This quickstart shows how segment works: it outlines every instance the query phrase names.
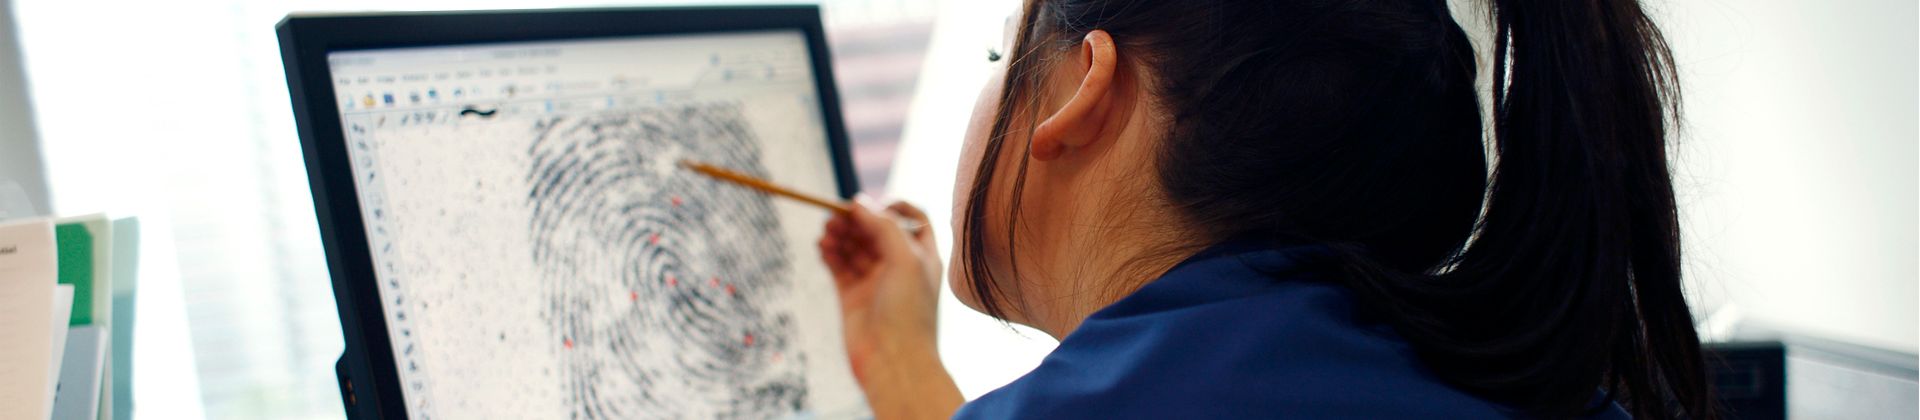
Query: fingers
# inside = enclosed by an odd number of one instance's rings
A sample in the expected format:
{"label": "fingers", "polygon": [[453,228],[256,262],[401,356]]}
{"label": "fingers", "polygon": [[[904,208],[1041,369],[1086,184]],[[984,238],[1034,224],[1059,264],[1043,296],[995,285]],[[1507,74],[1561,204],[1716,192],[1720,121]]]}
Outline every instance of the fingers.
{"label": "fingers", "polygon": [[850,234],[850,222],[845,215],[840,214],[836,214],[827,221],[825,232],[828,235],[845,237]]}
{"label": "fingers", "polygon": [[817,243],[824,262],[833,273],[839,286],[843,288],[850,286],[882,264],[921,262],[933,251],[931,230],[923,228],[911,237],[900,226],[902,219],[924,226],[928,223],[928,217],[922,210],[905,203],[895,203],[882,210],[876,210],[863,199],[849,207],[848,212],[835,215],[826,222],[821,239]]}
{"label": "fingers", "polygon": [[906,234],[892,218],[879,214],[872,210],[863,203],[857,203],[849,207],[848,217],[852,220],[853,227],[859,235],[872,240],[876,252],[883,253],[892,253],[897,250],[906,251],[909,244]]}
{"label": "fingers", "polygon": [[[823,237],[817,244],[823,261],[828,267],[837,283],[842,283],[854,277],[850,274],[851,269],[837,242],[830,237]],[[841,284],[844,288],[847,284]]]}
{"label": "fingers", "polygon": [[835,276],[836,281],[844,283],[860,276],[866,271],[865,263],[870,263],[871,257],[861,259],[860,255],[868,253],[866,242],[869,242],[853,228],[853,222],[844,215],[836,215],[827,222],[822,236],[817,243],[824,261]]}

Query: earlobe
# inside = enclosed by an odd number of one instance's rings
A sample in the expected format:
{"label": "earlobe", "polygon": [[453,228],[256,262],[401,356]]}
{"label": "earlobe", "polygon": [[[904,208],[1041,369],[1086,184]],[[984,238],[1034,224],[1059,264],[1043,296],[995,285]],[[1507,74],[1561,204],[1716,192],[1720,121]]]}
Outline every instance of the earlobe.
{"label": "earlobe", "polygon": [[1032,157],[1043,161],[1055,159],[1065,153],[1067,149],[1083,147],[1097,140],[1097,132],[1089,132],[1099,127],[1103,117],[1097,113],[1113,86],[1117,62],[1115,45],[1109,34],[1103,30],[1094,30],[1087,34],[1081,45],[1082,53],[1087,58],[1086,71],[1077,90],[1064,106],[1037,126],[1032,135]]}

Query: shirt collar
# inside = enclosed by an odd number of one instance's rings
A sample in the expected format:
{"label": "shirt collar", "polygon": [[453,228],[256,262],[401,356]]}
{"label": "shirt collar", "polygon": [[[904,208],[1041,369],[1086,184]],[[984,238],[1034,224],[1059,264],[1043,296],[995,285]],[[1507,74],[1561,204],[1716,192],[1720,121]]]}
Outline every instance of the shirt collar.
{"label": "shirt collar", "polygon": [[1239,237],[1217,243],[1194,254],[1128,296],[1091,315],[1090,319],[1114,319],[1182,308],[1255,295],[1260,293],[1280,279],[1299,276],[1298,272],[1315,268],[1332,253],[1325,246],[1247,237]]}

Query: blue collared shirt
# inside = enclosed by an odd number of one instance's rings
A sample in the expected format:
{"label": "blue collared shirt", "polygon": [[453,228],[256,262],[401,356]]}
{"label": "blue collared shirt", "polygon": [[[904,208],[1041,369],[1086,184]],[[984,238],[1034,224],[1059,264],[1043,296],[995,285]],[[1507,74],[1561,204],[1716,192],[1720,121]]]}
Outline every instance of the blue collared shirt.
{"label": "blue collared shirt", "polygon": [[[954,418],[971,419],[1039,418],[1056,419],[1093,418],[1524,418],[1523,413],[1452,387],[1423,366],[1412,348],[1386,325],[1359,318],[1352,296],[1342,287],[1327,281],[1315,268],[1327,253],[1324,247],[1306,246],[1273,249],[1244,242],[1227,242],[1197,254],[1129,296],[1091,315],[1030,373],[963,406]],[[1610,404],[1593,418],[1628,419],[1617,405]]]}

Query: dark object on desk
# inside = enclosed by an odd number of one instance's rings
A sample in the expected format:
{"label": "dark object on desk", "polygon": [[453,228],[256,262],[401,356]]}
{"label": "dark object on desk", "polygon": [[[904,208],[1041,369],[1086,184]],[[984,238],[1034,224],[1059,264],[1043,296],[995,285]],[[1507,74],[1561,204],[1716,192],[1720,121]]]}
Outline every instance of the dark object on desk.
{"label": "dark object on desk", "polygon": [[1742,328],[1733,341],[1704,344],[1708,357],[1709,375],[1726,419],[1764,419],[1809,418],[1817,419],[1916,418],[1916,393],[1920,393],[1920,385],[1916,385],[1916,360],[1914,355],[1817,338],[1752,328]]}
{"label": "dark object on desk", "polygon": [[1705,349],[1711,356],[1708,371],[1715,394],[1728,418],[1747,419],[1782,419],[1786,417],[1785,360],[1785,346],[1778,342],[1757,342],[1709,343]]}

